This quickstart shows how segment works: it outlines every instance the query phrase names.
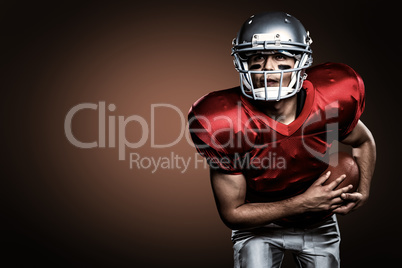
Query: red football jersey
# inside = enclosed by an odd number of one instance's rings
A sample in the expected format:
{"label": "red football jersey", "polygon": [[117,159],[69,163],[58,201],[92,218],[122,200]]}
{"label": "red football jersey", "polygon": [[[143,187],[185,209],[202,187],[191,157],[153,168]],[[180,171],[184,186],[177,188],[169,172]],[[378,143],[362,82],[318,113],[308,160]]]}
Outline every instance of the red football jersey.
{"label": "red football jersey", "polygon": [[229,174],[244,174],[247,184],[247,191],[246,202],[270,202],[289,198],[305,191],[322,173],[328,166],[328,152],[334,140],[342,140],[354,129],[364,109],[364,85],[362,79],[353,69],[346,65],[335,63],[327,63],[307,69],[308,76],[303,85],[303,89],[306,93],[304,104],[301,111],[293,122],[287,125],[283,124],[272,119],[256,108],[253,101],[242,95],[239,87],[210,93],[200,99],[191,107],[188,118],[191,136],[199,153],[206,158],[212,168],[218,168]]}

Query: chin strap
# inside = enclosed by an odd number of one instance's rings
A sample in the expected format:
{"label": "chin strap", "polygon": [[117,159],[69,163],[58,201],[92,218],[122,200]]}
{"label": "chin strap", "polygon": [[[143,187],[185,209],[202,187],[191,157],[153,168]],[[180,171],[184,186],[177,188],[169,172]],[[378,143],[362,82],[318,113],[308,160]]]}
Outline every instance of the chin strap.
{"label": "chin strap", "polygon": [[[254,93],[255,99],[268,100],[279,100],[294,91],[294,89],[290,87],[280,87],[282,88],[276,87],[270,87],[264,88],[266,87],[260,87],[262,88],[258,88],[254,89]],[[278,93],[280,89],[280,94],[278,97]],[[266,96],[266,92],[267,94],[269,96]]]}

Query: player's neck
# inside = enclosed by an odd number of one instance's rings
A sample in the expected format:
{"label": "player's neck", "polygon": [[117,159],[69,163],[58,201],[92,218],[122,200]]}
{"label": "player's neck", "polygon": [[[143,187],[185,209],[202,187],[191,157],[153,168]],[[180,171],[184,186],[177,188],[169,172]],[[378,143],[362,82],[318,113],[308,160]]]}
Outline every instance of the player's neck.
{"label": "player's neck", "polygon": [[259,103],[257,108],[259,109],[265,114],[276,121],[287,125],[291,123],[295,120],[296,116],[297,102],[296,94],[295,96],[277,101],[270,101],[262,103],[261,102]]}

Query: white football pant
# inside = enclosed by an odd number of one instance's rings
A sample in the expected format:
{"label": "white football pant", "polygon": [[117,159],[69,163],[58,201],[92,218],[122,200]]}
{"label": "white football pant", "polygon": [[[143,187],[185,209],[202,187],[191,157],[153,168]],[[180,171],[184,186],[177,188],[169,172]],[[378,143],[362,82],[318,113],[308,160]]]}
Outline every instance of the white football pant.
{"label": "white football pant", "polygon": [[339,253],[340,235],[336,217],[334,215],[320,224],[310,228],[295,228],[284,227],[274,224],[270,224],[266,226],[259,228],[244,230],[232,230],[232,240],[234,244],[234,268],[267,268],[280,267],[282,262],[285,251],[289,251],[293,254],[297,267],[320,268],[335,268],[340,267],[340,258]]}

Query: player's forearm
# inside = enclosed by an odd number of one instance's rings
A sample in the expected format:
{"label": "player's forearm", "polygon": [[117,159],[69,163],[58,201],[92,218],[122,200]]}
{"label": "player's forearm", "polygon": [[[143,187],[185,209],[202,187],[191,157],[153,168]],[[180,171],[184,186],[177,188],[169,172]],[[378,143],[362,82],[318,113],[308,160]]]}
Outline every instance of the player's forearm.
{"label": "player's forearm", "polygon": [[375,166],[376,158],[376,149],[375,142],[372,136],[370,134],[365,141],[361,144],[353,149],[353,154],[359,167],[360,173],[360,182],[358,192],[362,193],[365,198],[368,198],[370,189],[371,182],[373,175]]}
{"label": "player's forearm", "polygon": [[376,158],[376,147],[375,142],[373,136],[370,131],[363,123],[364,122],[359,121],[357,125],[350,135],[343,140],[342,143],[349,145],[353,147],[353,154],[359,167],[360,173],[360,182],[358,190],[363,196],[363,201],[367,199],[369,195],[371,181],[373,176],[375,166]]}
{"label": "player's forearm", "polygon": [[276,202],[266,203],[246,203],[230,211],[224,215],[221,215],[222,219],[227,226],[232,229],[238,229],[253,228],[263,226],[285,217],[287,217],[305,212],[305,209],[302,205],[302,200],[299,196]]}

